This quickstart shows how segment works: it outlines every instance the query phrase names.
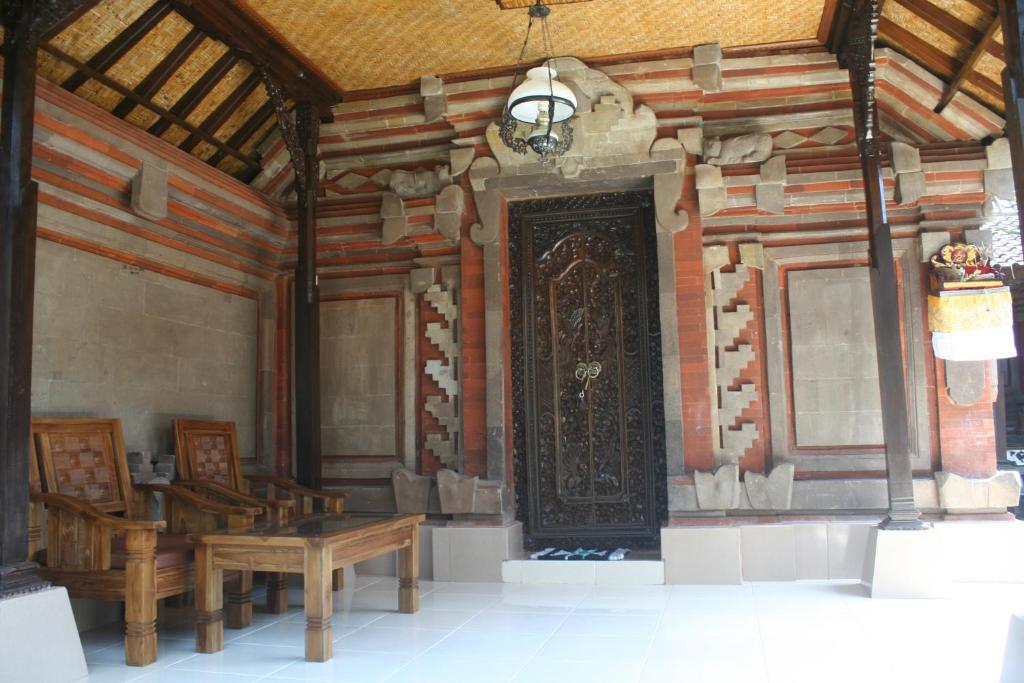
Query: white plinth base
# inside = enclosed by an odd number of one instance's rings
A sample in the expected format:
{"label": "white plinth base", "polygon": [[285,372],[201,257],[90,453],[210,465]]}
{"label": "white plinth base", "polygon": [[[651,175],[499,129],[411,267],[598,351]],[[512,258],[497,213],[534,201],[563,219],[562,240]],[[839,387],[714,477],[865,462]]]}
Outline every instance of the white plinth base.
{"label": "white plinth base", "polygon": [[502,580],[506,583],[544,584],[607,585],[661,585],[665,583],[664,563],[660,560],[583,561],[509,560],[502,563]]}
{"label": "white plinth base", "polygon": [[915,531],[889,530],[874,528],[870,531],[862,581],[873,598],[948,598],[952,591],[952,576],[944,551],[941,535],[933,528]]}
{"label": "white plinth base", "polygon": [[1000,683],[1017,683],[1024,680],[1024,616],[1014,614],[1010,619]]}
{"label": "white plinth base", "polygon": [[67,683],[87,676],[88,672],[77,628],[75,623],[66,589],[60,586],[0,601],[0,681],[31,681],[35,683]]}

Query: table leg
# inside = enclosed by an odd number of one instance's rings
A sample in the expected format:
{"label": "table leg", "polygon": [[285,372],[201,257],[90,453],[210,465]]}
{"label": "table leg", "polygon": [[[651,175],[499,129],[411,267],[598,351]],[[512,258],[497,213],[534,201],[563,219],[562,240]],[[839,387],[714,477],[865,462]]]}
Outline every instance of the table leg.
{"label": "table leg", "polygon": [[332,561],[330,547],[326,545],[317,545],[307,542],[305,549],[304,564],[304,595],[306,622],[305,641],[305,661],[321,662],[329,660],[333,657],[332,644]]}
{"label": "table leg", "polygon": [[285,573],[268,573],[266,580],[266,588],[267,612],[274,614],[281,614],[287,612],[289,606],[288,599],[288,575]]}
{"label": "table leg", "polygon": [[196,651],[206,653],[213,653],[223,649],[223,570],[214,568],[212,547],[208,544],[198,543],[195,547],[196,636]]}
{"label": "table leg", "polygon": [[419,569],[419,536],[418,529],[414,526],[410,533],[411,538],[410,544],[398,551],[399,597],[399,611],[403,613],[416,613],[419,608],[419,587],[418,583]]}
{"label": "table leg", "polygon": [[227,628],[238,629],[245,628],[252,624],[253,615],[252,596],[253,579],[251,571],[240,571],[238,577],[231,582],[227,598]]}

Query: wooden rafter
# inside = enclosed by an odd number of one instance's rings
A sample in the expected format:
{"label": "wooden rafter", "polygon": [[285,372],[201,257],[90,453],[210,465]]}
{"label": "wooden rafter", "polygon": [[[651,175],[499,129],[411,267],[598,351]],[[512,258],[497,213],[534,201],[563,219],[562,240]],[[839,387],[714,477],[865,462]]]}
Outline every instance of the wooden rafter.
{"label": "wooden rafter", "polygon": [[[200,125],[200,129],[211,135],[215,135],[216,131],[222,126],[241,104],[255,89],[260,83],[259,73],[254,70],[239,86],[218,105],[216,109],[207,116]],[[190,135],[180,147],[185,151],[190,152],[201,140],[195,135]]]}
{"label": "wooden rafter", "polygon": [[[171,108],[170,112],[181,118],[187,117],[237,63],[239,57],[230,51],[225,54],[198,79],[175,103]],[[148,129],[152,135],[160,136],[170,128],[172,122],[165,118],[156,122]]]}
{"label": "wooden rafter", "polygon": [[[144,98],[149,99],[155,96],[173,74],[196,50],[205,38],[204,34],[194,27],[135,88],[134,92]],[[113,114],[120,118],[124,118],[135,108],[136,104],[126,97],[113,109]]]}
{"label": "wooden rafter", "polygon": [[987,51],[1001,25],[998,13],[990,22],[980,41],[976,44],[969,56],[960,67],[952,81],[947,86],[935,109],[936,113],[941,113],[959,91],[964,83],[972,73],[978,61]]}
{"label": "wooden rafter", "polygon": [[[272,117],[276,116],[273,102],[268,100],[233,133],[227,142],[228,146],[237,149],[242,149],[243,145]],[[223,152],[219,151],[209,159],[209,163],[215,166],[225,158]]]}
{"label": "wooden rafter", "polygon": [[[158,24],[171,12],[171,8],[162,2],[157,2],[148,9],[126,28],[88,60],[87,64],[96,71],[105,72],[124,56]],[[68,90],[73,92],[83,85],[90,78],[79,71],[68,77],[61,85]]]}
{"label": "wooden rafter", "polygon": [[207,34],[227,45],[256,67],[264,64],[291,100],[313,103],[321,116],[329,115],[330,107],[341,100],[341,91],[318,67],[288,45],[287,41],[256,15],[233,0],[169,0],[176,11]]}
{"label": "wooden rafter", "polygon": [[972,45],[976,44],[981,38],[981,33],[976,29],[948,12],[944,9],[926,0],[895,0],[896,2],[957,40]]}
{"label": "wooden rafter", "polygon": [[47,44],[41,44],[39,48],[49,53],[60,60],[86,73],[93,79],[159,116],[191,133],[198,135],[203,140],[215,146],[224,153],[237,159],[250,168],[260,169],[258,161],[254,158],[234,149],[185,120],[184,117],[164,108],[141,96],[103,73],[93,70],[86,64],[59,49]]}

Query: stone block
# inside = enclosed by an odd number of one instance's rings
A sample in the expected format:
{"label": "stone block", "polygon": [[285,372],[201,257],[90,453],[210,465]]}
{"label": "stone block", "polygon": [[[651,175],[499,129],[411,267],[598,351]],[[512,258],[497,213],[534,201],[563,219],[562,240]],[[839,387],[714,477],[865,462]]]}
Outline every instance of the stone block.
{"label": "stone block", "polygon": [[763,269],[764,261],[764,253],[763,244],[756,242],[751,242],[747,243],[739,243],[740,262],[750,268]]}
{"label": "stone block", "polygon": [[399,513],[427,513],[429,498],[432,479],[430,477],[418,475],[408,469],[400,468],[392,471],[392,482],[396,504],[396,508]]}
{"label": "stone block", "polygon": [[891,167],[896,174],[921,171],[922,167],[920,157],[920,153],[918,149],[908,144],[900,142],[893,142],[891,145]]}
{"label": "stone block", "polygon": [[944,231],[922,232],[920,236],[921,248],[921,262],[929,262],[932,256],[938,252],[942,247],[950,243],[950,237],[948,232]]}
{"label": "stone block", "polygon": [[706,92],[717,92],[721,91],[723,85],[721,68],[719,64],[702,64],[700,65],[694,65],[692,69],[692,79],[694,84]]}
{"label": "stone block", "polygon": [[740,500],[739,467],[734,464],[728,464],[720,467],[713,473],[694,471],[694,477],[699,507],[703,510],[723,510],[734,509],[739,506]]}
{"label": "stone block", "polygon": [[167,166],[161,161],[154,161],[146,160],[133,179],[132,184],[131,202],[133,211],[143,217],[152,220],[161,220],[167,217],[168,184],[167,179]]}
{"label": "stone block", "polygon": [[807,141],[806,136],[790,131],[786,131],[773,138],[773,146],[777,149],[791,149]]}
{"label": "stone block", "polygon": [[465,172],[470,168],[475,156],[475,147],[466,147],[464,148],[458,148],[451,150],[449,154],[450,164],[450,172],[453,177],[458,176]]}
{"label": "stone block", "polygon": [[763,183],[785,183],[787,174],[786,159],[785,155],[779,155],[773,157],[760,166],[760,178]]}
{"label": "stone block", "polygon": [[1004,137],[995,140],[986,148],[987,168],[992,170],[999,169],[1012,169],[1012,164],[1009,139]]}
{"label": "stone block", "polygon": [[695,65],[712,64],[719,64],[723,57],[723,53],[719,43],[711,43],[699,45],[693,48],[693,61]]}
{"label": "stone block", "polygon": [[823,145],[830,146],[837,144],[847,136],[847,131],[830,126],[825,128],[811,136],[811,139]]}
{"label": "stone block", "polygon": [[713,273],[730,263],[729,251],[727,245],[712,245],[703,248],[703,261],[705,273]]}
{"label": "stone block", "polygon": [[667,527],[661,531],[662,549],[666,584],[742,584],[741,553],[741,533],[739,527]]}
{"label": "stone block", "polygon": [[1010,619],[1003,660],[1000,683],[1018,683],[1024,680],[1024,616],[1015,613]]}
{"label": "stone block", "polygon": [[447,100],[442,79],[434,76],[423,76],[420,81],[420,94],[423,100],[425,123],[431,123],[440,119],[447,114]]}
{"label": "stone block", "polygon": [[911,204],[918,201],[926,192],[926,181],[924,171],[915,171],[913,172],[906,172],[898,174],[896,178],[895,199],[898,204],[902,205]]}
{"label": "stone block", "polygon": [[710,216],[722,210],[726,207],[727,201],[726,189],[723,187],[698,190],[698,199],[702,216]]}
{"label": "stone block", "polygon": [[787,510],[791,508],[795,465],[788,463],[784,463],[775,467],[768,476],[750,471],[744,473],[744,483],[748,499],[753,509],[779,510]]}
{"label": "stone block", "polygon": [[424,293],[435,284],[436,278],[436,272],[435,268],[418,268],[410,271],[410,286],[413,293],[418,294]]}
{"label": "stone block", "polygon": [[969,479],[953,473],[940,471],[934,474],[941,507],[950,512],[975,512],[997,510],[1018,505],[1021,491],[1021,481],[1020,474],[1014,471],[1004,471],[985,479]]}
{"label": "stone block", "polygon": [[986,374],[986,361],[962,361],[944,360],[946,392],[949,398],[955,405],[970,406],[980,401],[987,387]]}
{"label": "stone block", "polygon": [[899,599],[932,599],[949,597],[953,587],[952,575],[945,555],[941,537],[933,527],[917,531],[891,530],[872,528],[866,555],[862,582],[866,585],[872,598]]}
{"label": "stone block", "polygon": [[785,189],[782,184],[774,183],[762,183],[755,186],[755,199],[757,208],[764,211],[774,214],[783,214],[785,209]]}
{"label": "stone block", "polygon": [[449,185],[443,189],[437,197],[435,208],[435,228],[449,243],[456,245],[461,241],[462,214],[464,206],[464,194],[462,188],[456,185]]}
{"label": "stone block", "polygon": [[29,681],[62,683],[84,679],[89,673],[67,591],[64,587],[53,587],[22,595],[16,595],[0,601],[0,680],[12,682]]}
{"label": "stone block", "polygon": [[502,497],[500,482],[481,482],[479,478],[466,476],[449,469],[442,469],[437,472],[437,483],[442,513],[450,514],[501,515]]}
{"label": "stone block", "polygon": [[984,189],[987,195],[1010,201],[1015,200],[1015,191],[1012,172],[1012,169],[1006,168],[1004,169],[986,169],[984,172]]}
{"label": "stone block", "polygon": [[677,131],[677,138],[682,145],[687,154],[698,155],[703,154],[703,128],[685,128]]}
{"label": "stone block", "polygon": [[695,166],[696,186],[697,190],[721,188],[724,186],[721,168],[710,164],[701,164]]}

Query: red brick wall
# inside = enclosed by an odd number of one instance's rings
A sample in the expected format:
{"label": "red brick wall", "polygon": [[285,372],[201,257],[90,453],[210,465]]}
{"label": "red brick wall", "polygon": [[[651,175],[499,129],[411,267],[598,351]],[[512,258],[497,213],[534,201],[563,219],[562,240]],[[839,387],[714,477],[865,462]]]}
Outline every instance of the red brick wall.
{"label": "red brick wall", "polygon": [[469,238],[469,227],[474,221],[476,211],[468,185],[468,180],[464,178],[463,185],[466,190],[467,206],[463,214],[463,234],[460,244],[461,272],[461,297],[460,316],[462,323],[460,379],[462,394],[464,454],[464,474],[486,476],[486,367],[483,250]]}
{"label": "red brick wall", "polygon": [[996,472],[995,435],[993,403],[996,398],[996,379],[991,371],[991,363],[986,363],[986,392],[978,402],[970,406],[958,406],[949,399],[945,382],[945,361],[937,359],[935,365],[939,427],[939,451],[942,470],[967,477],[988,477]]}

